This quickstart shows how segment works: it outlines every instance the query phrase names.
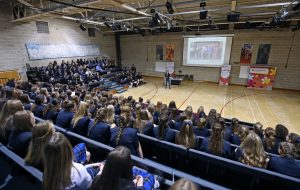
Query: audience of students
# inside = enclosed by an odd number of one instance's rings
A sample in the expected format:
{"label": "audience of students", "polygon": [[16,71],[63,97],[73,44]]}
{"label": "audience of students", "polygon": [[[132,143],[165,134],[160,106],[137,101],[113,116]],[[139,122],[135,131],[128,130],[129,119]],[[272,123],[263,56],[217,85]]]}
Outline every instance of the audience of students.
{"label": "audience of students", "polygon": [[[168,106],[159,101],[155,107],[149,100],[146,104],[141,99],[137,103],[132,97],[112,96],[104,92],[97,93],[80,86],[56,85],[49,89],[41,88],[44,84],[36,84],[34,91],[27,93],[34,93],[35,103],[31,105],[27,94],[21,94],[17,91],[10,94],[14,90],[1,91],[0,97],[5,97],[6,101],[3,105],[0,113],[1,141],[7,140],[7,146],[25,159],[26,163],[44,170],[44,184],[49,186],[45,189],[57,189],[57,187],[68,189],[89,188],[93,176],[85,166],[76,164],[72,157],[72,148],[63,135],[54,132],[53,126],[48,122],[35,124],[34,116],[53,121],[57,125],[102,143],[115,147],[123,146],[127,148],[122,154],[132,154],[143,158],[143,152],[137,134],[140,133],[189,148],[197,149],[212,154],[228,158],[232,156],[230,142],[239,145],[233,156],[238,161],[250,166],[265,168],[299,178],[299,173],[291,169],[299,167],[295,159],[299,158],[299,147],[300,139],[297,134],[289,133],[286,127],[279,124],[275,129],[271,128],[262,129],[262,124],[256,123],[252,130],[247,126],[241,125],[237,119],[233,118],[229,126],[213,108],[207,115],[201,107],[195,115],[190,105],[182,114],[176,107],[175,102],[171,102]],[[119,184],[123,184],[130,189],[138,184],[143,188],[144,182],[141,176],[134,179],[130,168],[130,176],[126,177],[122,176],[109,180],[117,180]],[[103,189],[109,187],[105,182],[110,174],[105,173],[105,167],[110,168],[107,161],[112,158],[112,165],[118,158],[108,156],[102,173],[94,181],[91,189],[102,189],[95,184],[103,183]],[[281,157],[268,156],[266,152],[279,154]],[[54,160],[61,160],[64,165],[55,165]],[[205,137],[199,145],[197,136]],[[24,109],[26,105],[30,105],[32,112]],[[43,157],[36,155],[39,151],[43,153]],[[20,89],[20,84],[16,83],[15,88]],[[51,176],[56,172],[58,176]]]}

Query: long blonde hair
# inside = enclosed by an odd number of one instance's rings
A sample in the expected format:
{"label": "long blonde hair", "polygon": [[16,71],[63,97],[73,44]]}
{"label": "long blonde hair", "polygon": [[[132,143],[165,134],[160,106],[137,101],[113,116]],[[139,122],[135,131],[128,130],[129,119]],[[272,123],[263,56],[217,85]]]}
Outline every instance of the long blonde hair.
{"label": "long blonde hair", "polygon": [[6,124],[9,119],[12,119],[13,113],[14,115],[17,111],[21,111],[23,110],[23,106],[20,100],[8,100],[4,105],[0,113],[0,122],[1,136],[4,138],[6,138]]}
{"label": "long blonde hair", "polygon": [[190,106],[190,105],[186,107],[185,112],[188,120],[191,120],[193,115],[193,111],[192,106]]}
{"label": "long blonde hair", "polygon": [[71,145],[67,138],[61,133],[55,132],[46,144],[43,150],[44,169],[43,176],[43,190],[57,190],[64,189],[70,185],[71,185],[71,175],[73,154]]}
{"label": "long blonde hair", "polygon": [[265,168],[267,167],[267,161],[268,159],[266,154],[264,150],[262,142],[260,138],[257,134],[252,131],[251,130],[248,135],[244,140],[241,145],[241,147],[243,151],[243,153],[240,159],[241,162],[247,165],[256,167]]}
{"label": "long blonde hair", "polygon": [[185,120],[183,126],[182,126],[180,131],[178,135],[176,135],[175,142],[177,144],[185,146],[187,148],[194,148],[195,146],[195,134],[194,136],[192,121],[190,120]]}
{"label": "long blonde hair", "polygon": [[114,112],[115,110],[113,105],[108,105],[107,108],[107,123],[109,124],[113,124],[115,121],[115,116]]}
{"label": "long blonde hair", "polygon": [[50,121],[44,121],[46,122],[42,122],[35,125],[32,130],[32,137],[31,142],[29,147],[28,152],[24,160],[28,164],[37,167],[42,166],[43,162],[42,157],[42,151],[44,146],[48,141],[55,131],[54,126]]}
{"label": "long blonde hair", "polygon": [[81,101],[79,105],[79,107],[72,120],[73,126],[74,128],[77,125],[78,121],[84,117],[84,116],[88,116],[89,104],[86,102]]}

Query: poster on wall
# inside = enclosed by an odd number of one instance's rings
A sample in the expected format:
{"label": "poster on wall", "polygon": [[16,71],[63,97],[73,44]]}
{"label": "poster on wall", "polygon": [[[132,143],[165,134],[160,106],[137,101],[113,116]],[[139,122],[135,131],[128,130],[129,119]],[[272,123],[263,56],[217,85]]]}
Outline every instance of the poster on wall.
{"label": "poster on wall", "polygon": [[221,72],[219,82],[220,85],[223,85],[228,86],[230,77],[231,69],[231,65],[223,65],[221,68]]}
{"label": "poster on wall", "polygon": [[85,44],[81,45],[73,44],[53,44],[33,43],[27,43],[25,44],[28,54],[29,60],[33,60],[52,59],[59,58],[74,57],[95,56],[101,55],[100,54],[100,49],[99,45],[93,44]]}
{"label": "poster on wall", "polygon": [[163,60],[163,45],[156,45],[156,60]]}
{"label": "poster on wall", "polygon": [[166,47],[166,60],[171,61],[175,60],[174,59],[174,55],[175,45],[173,44],[167,44]]}
{"label": "poster on wall", "polygon": [[269,56],[271,48],[271,44],[260,44],[259,46],[258,53],[257,57],[256,64],[267,65],[268,63]]}
{"label": "poster on wall", "polygon": [[250,88],[260,89],[271,90],[274,82],[277,70],[277,67],[251,66],[248,78],[247,87]]}
{"label": "poster on wall", "polygon": [[252,55],[253,49],[253,48],[252,44],[244,44],[244,45],[241,49],[240,65],[241,64],[250,64],[251,62]]}

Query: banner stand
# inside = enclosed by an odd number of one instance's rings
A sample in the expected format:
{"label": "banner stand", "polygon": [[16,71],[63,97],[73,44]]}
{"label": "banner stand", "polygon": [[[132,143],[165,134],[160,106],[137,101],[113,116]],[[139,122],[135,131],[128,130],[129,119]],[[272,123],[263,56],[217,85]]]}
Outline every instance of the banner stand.
{"label": "banner stand", "polygon": [[223,65],[221,68],[221,72],[219,81],[219,85],[221,85],[228,86],[229,84],[230,77],[231,71],[231,65]]}

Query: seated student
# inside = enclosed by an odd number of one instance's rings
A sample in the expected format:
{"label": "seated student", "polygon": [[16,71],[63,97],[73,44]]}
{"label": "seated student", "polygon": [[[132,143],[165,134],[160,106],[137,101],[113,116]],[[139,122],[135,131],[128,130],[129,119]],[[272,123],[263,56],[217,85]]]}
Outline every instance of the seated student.
{"label": "seated student", "polygon": [[89,104],[85,102],[81,101],[83,102],[80,102],[79,107],[74,116],[71,122],[72,127],[71,131],[75,133],[79,134],[86,137],[87,135],[88,127],[90,122],[89,111],[88,113],[89,108]]}
{"label": "seated student", "polygon": [[38,95],[35,99],[35,103],[32,105],[31,110],[36,117],[43,118],[43,114],[45,106],[44,103],[46,100],[45,96],[41,95]]}
{"label": "seated student", "polygon": [[137,130],[133,128],[127,127],[129,126],[130,118],[127,118],[126,115],[122,115],[121,114],[119,127],[114,126],[114,127],[111,128],[111,133],[110,146],[115,147],[120,146],[124,146],[128,148],[133,155],[143,158],[143,154],[141,146],[139,142],[137,134]]}
{"label": "seated student", "polygon": [[215,109],[211,109],[207,117],[207,128],[210,129],[211,129],[215,122],[216,123],[218,121],[217,116],[217,111]]}
{"label": "seated student", "polygon": [[55,124],[60,127],[65,128],[70,128],[72,119],[73,118],[75,109],[76,109],[75,106],[74,102],[68,100],[64,102],[63,110],[60,111],[57,116]]}
{"label": "seated student", "polygon": [[47,121],[36,124],[33,128],[32,131],[32,137],[28,151],[26,156],[24,160],[26,164],[30,165],[35,167],[41,171],[43,171],[42,151],[44,146],[52,136],[54,134],[55,130],[54,126],[51,122]]}
{"label": "seated student", "polygon": [[210,136],[210,132],[206,127],[206,119],[202,117],[203,118],[200,118],[197,124],[198,125],[193,127],[194,133],[197,136],[207,137]]}
{"label": "seated student", "polygon": [[110,152],[106,158],[105,164],[100,176],[99,174],[94,180],[89,190],[134,190],[143,189],[144,178],[142,176],[138,176],[133,180],[132,165],[130,153],[130,150],[124,147],[120,146]]}
{"label": "seated student", "polygon": [[89,188],[92,182],[92,179],[90,175],[87,171],[86,167],[81,164],[73,162],[73,157],[71,144],[63,134],[55,132],[49,140],[45,145],[43,151],[44,168],[43,177],[43,190],[56,190],[60,189],[77,190],[85,190]]}
{"label": "seated student", "polygon": [[[185,112],[182,112],[180,115],[178,120],[174,122],[175,121],[170,121],[169,124],[170,127],[175,130],[180,131],[184,121],[187,120],[187,117]],[[170,123],[171,122],[173,123]]]}
{"label": "seated student", "polygon": [[150,104],[150,101],[149,104],[147,108],[147,109],[153,118],[154,125],[155,123],[157,126],[158,122],[158,117],[154,115],[155,109],[155,108],[154,104]]}
{"label": "seated student", "polygon": [[206,138],[203,139],[200,149],[206,152],[216,155],[228,158],[231,154],[231,150],[230,143],[224,140],[223,137],[224,128],[223,127],[220,123],[214,123],[214,126],[213,124],[212,129],[210,137]]}
{"label": "seated student", "polygon": [[234,155],[235,159],[247,165],[262,168],[267,168],[268,162],[269,160],[267,155],[264,150],[261,139],[260,138],[257,134],[252,131],[251,131],[242,143],[240,147],[235,150],[235,154]]}
{"label": "seated student", "polygon": [[32,112],[27,110],[25,111],[26,110],[22,111],[19,111],[14,114],[13,119],[13,128],[10,134],[8,142],[8,147],[21,157],[25,157],[27,153],[28,149],[32,136],[32,130],[34,123],[35,125],[35,120],[34,116]]}
{"label": "seated student", "polygon": [[3,106],[0,113],[0,142],[5,145],[8,143],[8,139],[12,128],[13,128],[12,119],[14,117],[12,117],[17,111],[21,111],[23,110],[23,106],[20,100],[7,100]]}
{"label": "seated student", "polygon": [[89,124],[87,137],[92,139],[98,142],[106,144],[109,144],[111,136],[110,126],[105,122],[107,114],[107,109],[105,108],[100,108],[97,112],[95,119]]}
{"label": "seated student", "polygon": [[190,121],[194,122],[195,118],[193,118],[193,110],[191,106],[190,105],[188,106],[187,107],[184,112],[185,112],[186,116],[187,116],[187,120],[192,120]]}
{"label": "seated student", "polygon": [[232,144],[239,145],[241,144],[246,137],[248,135],[249,131],[248,127],[242,125],[238,125],[237,130],[237,132],[232,134],[231,139]]}
{"label": "seated student", "polygon": [[48,103],[44,110],[43,118],[46,120],[49,120],[53,122],[54,124],[55,122],[60,109],[60,103],[57,99],[53,98],[50,102],[51,103]]}
{"label": "seated student", "polygon": [[168,125],[168,118],[166,114],[162,114],[164,115],[161,115],[159,120],[159,124],[157,127],[156,124],[153,128],[153,136],[158,139],[161,140],[167,141],[173,143],[175,142],[175,131],[172,130]]}
{"label": "seated student", "polygon": [[295,151],[294,156],[295,159],[300,159],[300,137],[299,135],[294,133],[290,133],[288,137],[288,142],[292,143],[295,147]]}
{"label": "seated student", "polygon": [[280,157],[271,157],[270,160],[268,169],[272,170],[273,171],[287,175],[298,178],[300,178],[300,163],[295,161],[293,154],[295,148],[293,144],[286,142],[281,142],[279,145],[279,150],[278,150]]}
{"label": "seated student", "polygon": [[28,94],[22,94],[20,97],[20,101],[21,101],[23,105],[25,110],[31,110],[31,106],[32,106],[30,101],[29,96]]}
{"label": "seated student", "polygon": [[144,109],[142,110],[141,110],[137,116],[135,124],[135,128],[137,128],[138,129],[140,133],[151,136],[152,134],[153,126],[153,122],[151,114],[146,110]]}
{"label": "seated student", "polygon": [[198,190],[198,188],[196,184],[191,181],[188,180],[184,178],[182,178],[178,180],[168,189],[171,190]]}
{"label": "seated student", "polygon": [[182,145],[187,148],[198,148],[199,145],[196,137],[193,131],[193,124],[191,120],[185,120],[182,127],[180,131],[176,136],[175,139],[175,143],[179,145]]}
{"label": "seated student", "polygon": [[260,122],[256,122],[253,126],[254,128],[253,129],[256,134],[262,139],[264,138],[263,130],[264,132],[263,127],[263,126]]}
{"label": "seated student", "polygon": [[263,144],[264,148],[265,151],[270,153],[277,154],[278,150],[276,150],[275,143],[275,136],[276,134],[274,129],[270,127],[269,127],[265,129],[264,132]]}
{"label": "seated student", "polygon": [[115,109],[113,105],[108,105],[107,108],[107,122],[110,126],[111,125],[113,124],[118,125],[119,121],[119,116],[117,115],[115,115]]}
{"label": "seated student", "polygon": [[225,129],[224,136],[224,140],[229,141],[227,142],[232,142],[232,137],[233,135],[237,135],[239,126],[239,122],[238,119],[234,118],[232,118],[230,127],[226,127]]}
{"label": "seated student", "polygon": [[286,142],[287,137],[289,133],[288,129],[283,125],[279,124],[277,126],[276,124],[275,130],[276,134],[275,138],[275,142],[274,149],[278,150],[277,151],[276,153],[278,154],[279,143],[280,144],[282,142]]}

